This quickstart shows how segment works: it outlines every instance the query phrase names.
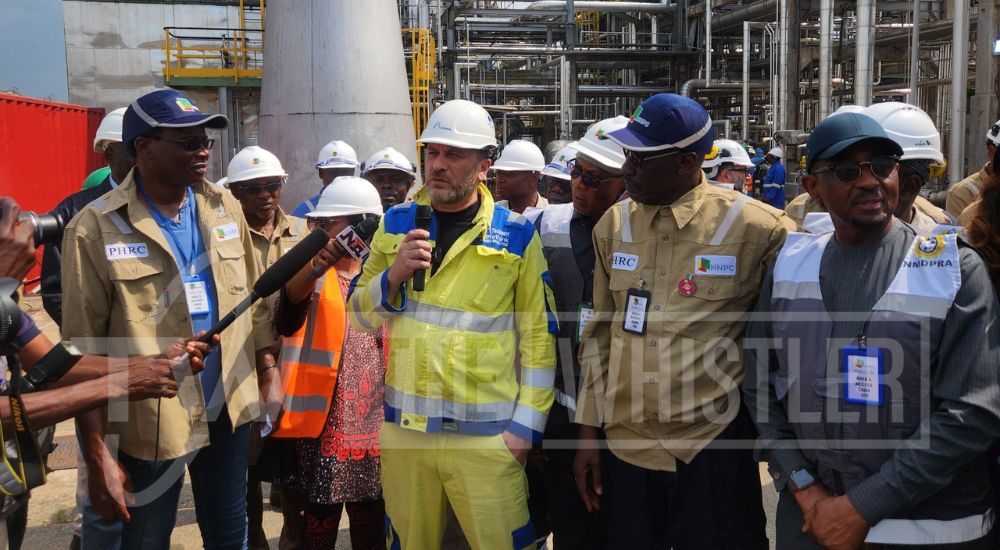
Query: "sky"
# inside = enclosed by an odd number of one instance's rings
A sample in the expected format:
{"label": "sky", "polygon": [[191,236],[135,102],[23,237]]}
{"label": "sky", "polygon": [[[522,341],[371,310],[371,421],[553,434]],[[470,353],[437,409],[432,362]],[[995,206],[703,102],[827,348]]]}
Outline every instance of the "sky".
{"label": "sky", "polygon": [[15,90],[21,95],[63,101],[68,99],[62,0],[0,0],[0,90]]}

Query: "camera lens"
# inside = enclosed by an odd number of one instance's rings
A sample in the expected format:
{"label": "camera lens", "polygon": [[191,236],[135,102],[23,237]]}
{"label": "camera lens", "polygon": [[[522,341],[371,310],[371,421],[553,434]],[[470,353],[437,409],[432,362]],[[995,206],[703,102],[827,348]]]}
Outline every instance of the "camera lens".
{"label": "camera lens", "polygon": [[39,215],[33,212],[22,212],[19,217],[19,221],[30,221],[34,228],[34,241],[36,246],[58,244],[61,240],[64,227],[64,222],[61,217],[55,214],[47,214]]}

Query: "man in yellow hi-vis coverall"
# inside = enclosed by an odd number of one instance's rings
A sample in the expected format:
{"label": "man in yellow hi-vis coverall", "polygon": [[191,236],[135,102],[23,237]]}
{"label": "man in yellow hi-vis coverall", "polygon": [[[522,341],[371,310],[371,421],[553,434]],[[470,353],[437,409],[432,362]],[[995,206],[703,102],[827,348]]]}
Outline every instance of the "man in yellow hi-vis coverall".
{"label": "man in yellow hi-vis coverall", "polygon": [[[540,443],[554,394],[556,324],[550,280],[540,242],[531,224],[520,215],[495,204],[483,181],[497,145],[492,120],[482,107],[466,100],[453,100],[436,109],[419,141],[425,145],[425,186],[416,193],[413,202],[391,208],[384,216],[349,304],[354,327],[372,331],[388,322],[390,349],[385,385],[385,421],[381,435],[387,547],[419,549],[440,547],[445,523],[446,504],[450,503],[472,548],[534,548],[534,535],[527,508],[526,479],[522,468],[532,443]],[[417,227],[426,218],[428,205],[432,208],[428,230]]]}

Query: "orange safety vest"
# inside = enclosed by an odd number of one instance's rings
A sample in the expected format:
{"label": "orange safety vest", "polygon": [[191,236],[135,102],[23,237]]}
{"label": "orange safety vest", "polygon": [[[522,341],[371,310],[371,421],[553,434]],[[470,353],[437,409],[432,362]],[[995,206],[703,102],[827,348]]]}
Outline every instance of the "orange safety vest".
{"label": "orange safety vest", "polygon": [[345,304],[335,269],[331,268],[317,283],[306,321],[293,336],[283,338],[280,356],[280,365],[284,395],[284,410],[277,427],[271,436],[285,438],[315,438],[320,436],[327,420],[332,401],[346,333],[347,318]]}

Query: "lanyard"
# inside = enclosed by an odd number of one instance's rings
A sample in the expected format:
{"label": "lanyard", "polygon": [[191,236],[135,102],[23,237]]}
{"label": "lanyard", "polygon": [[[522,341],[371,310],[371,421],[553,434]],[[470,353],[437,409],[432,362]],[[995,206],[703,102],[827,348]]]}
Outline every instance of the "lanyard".
{"label": "lanyard", "polygon": [[137,189],[146,201],[154,218],[163,231],[174,244],[178,256],[177,260],[180,271],[184,273],[184,266],[188,267],[187,275],[193,279],[196,275],[195,263],[197,251],[197,244],[200,233],[197,220],[195,198],[191,187],[187,187],[187,203],[181,207],[181,217],[186,214],[191,234],[191,240],[190,247],[187,252],[179,241],[175,233],[169,229],[169,225],[173,220],[168,219],[159,211],[140,185]]}

